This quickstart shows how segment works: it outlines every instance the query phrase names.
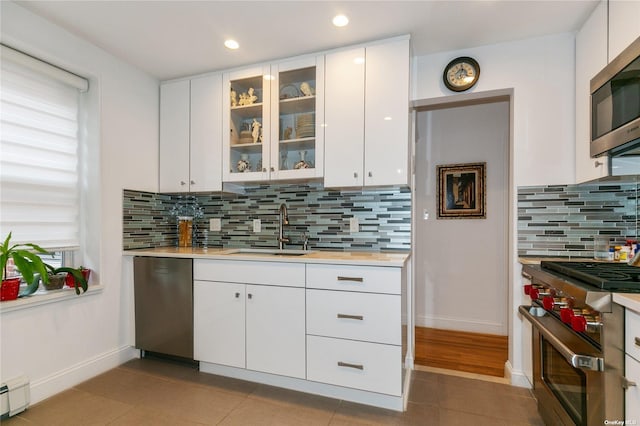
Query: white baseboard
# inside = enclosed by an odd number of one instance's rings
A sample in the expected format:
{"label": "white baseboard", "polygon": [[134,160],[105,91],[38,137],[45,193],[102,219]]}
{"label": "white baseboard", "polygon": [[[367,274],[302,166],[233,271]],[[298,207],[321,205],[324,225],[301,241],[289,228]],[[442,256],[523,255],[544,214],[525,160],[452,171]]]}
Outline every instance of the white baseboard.
{"label": "white baseboard", "polygon": [[449,330],[498,335],[507,335],[507,329],[505,325],[493,322],[468,319],[451,318],[431,316],[429,315],[416,316],[415,326]]}
{"label": "white baseboard", "polygon": [[511,363],[508,360],[505,364],[505,376],[509,381],[512,386],[521,387],[531,389],[532,385],[524,372],[517,370],[513,370]]}
{"label": "white baseboard", "polygon": [[46,377],[33,381],[31,385],[31,404],[34,404],[72,387],[87,380],[105,372],[139,356],[139,350],[129,346],[118,348],[59,371]]}

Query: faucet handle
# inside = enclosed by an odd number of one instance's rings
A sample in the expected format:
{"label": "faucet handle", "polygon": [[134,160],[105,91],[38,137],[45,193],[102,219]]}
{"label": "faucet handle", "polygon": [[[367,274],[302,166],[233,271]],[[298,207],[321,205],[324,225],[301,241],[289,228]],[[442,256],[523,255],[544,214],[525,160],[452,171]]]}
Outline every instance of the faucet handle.
{"label": "faucet handle", "polygon": [[309,238],[306,232],[303,232],[302,235],[302,242],[303,250],[308,250],[308,244]]}

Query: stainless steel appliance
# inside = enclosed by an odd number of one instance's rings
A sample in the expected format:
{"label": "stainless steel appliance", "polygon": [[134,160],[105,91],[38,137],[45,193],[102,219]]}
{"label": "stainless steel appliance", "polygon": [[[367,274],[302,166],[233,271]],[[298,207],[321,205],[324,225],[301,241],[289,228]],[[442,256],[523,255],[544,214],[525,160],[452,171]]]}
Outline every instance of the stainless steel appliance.
{"label": "stainless steel appliance", "polygon": [[638,38],[591,80],[591,139],[590,152],[592,157],[608,153],[613,157],[620,156],[636,155],[640,154],[640,38]]}
{"label": "stainless steel appliance", "polygon": [[136,335],[135,340],[136,347],[145,351],[193,360],[193,296],[192,259],[187,259],[135,256],[134,261],[135,330]]}
{"label": "stainless steel appliance", "polygon": [[533,324],[533,338],[532,342],[534,393],[538,401],[539,412],[547,424],[578,425],[602,425],[606,421],[624,421],[624,387],[628,385],[624,377],[624,309],[612,302],[612,292],[640,292],[640,269],[626,264],[587,262],[560,262],[544,261],[539,265],[524,265],[522,273],[532,282],[523,289],[531,298],[532,306],[519,306],[519,312]]}

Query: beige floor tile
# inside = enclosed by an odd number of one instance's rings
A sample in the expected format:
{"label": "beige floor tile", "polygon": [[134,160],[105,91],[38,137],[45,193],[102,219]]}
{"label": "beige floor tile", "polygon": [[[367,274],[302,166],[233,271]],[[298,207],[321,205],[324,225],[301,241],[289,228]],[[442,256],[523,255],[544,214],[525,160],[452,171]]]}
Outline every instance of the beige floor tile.
{"label": "beige floor tile", "polygon": [[149,390],[170,383],[164,378],[143,373],[134,370],[123,368],[116,368],[80,384],[76,386],[76,389],[133,405],[137,404],[145,397]]}
{"label": "beige floor tile", "polygon": [[486,416],[445,409],[440,409],[439,416],[440,425],[453,426],[512,426],[504,420],[498,418]]}
{"label": "beige floor tile", "polygon": [[403,413],[365,405],[342,401],[331,420],[330,425],[334,426],[338,425],[342,426],[351,425],[401,425]]}
{"label": "beige floor tile", "polygon": [[431,425],[436,426],[440,424],[440,417],[439,408],[437,405],[425,404],[417,404],[409,402],[407,406],[407,411],[402,414],[400,425],[415,426],[427,426]]}
{"label": "beige floor tile", "polygon": [[265,402],[277,405],[282,405],[289,407],[292,405],[298,405],[303,407],[333,412],[340,406],[340,400],[332,398],[285,389],[267,385],[261,385],[247,397],[251,399],[256,399]]}
{"label": "beige floor tile", "polygon": [[183,426],[193,426],[202,425],[203,423],[187,421],[178,413],[171,415],[166,412],[159,413],[157,411],[142,407],[134,407],[134,408],[122,416],[107,424],[110,426],[174,426],[178,425]]}
{"label": "beige floor tile", "polygon": [[4,425],[5,426],[27,426],[34,425],[34,423],[27,420],[23,418],[19,415],[15,415],[14,417],[9,418],[1,420],[0,419],[0,424]]}
{"label": "beige floor tile", "polygon": [[297,404],[288,404],[281,402],[275,404],[262,400],[254,398],[247,398],[242,404],[234,409],[220,424],[222,426],[239,425],[254,426],[324,426],[328,425],[333,415],[333,411],[320,409]]}
{"label": "beige floor tile", "polygon": [[205,373],[199,373],[193,378],[192,383],[208,387],[233,394],[237,396],[246,396],[254,392],[260,385],[257,383],[221,376]]}
{"label": "beige floor tile", "polygon": [[409,402],[420,404],[438,404],[439,400],[439,394],[440,384],[437,377],[428,377],[424,379],[415,377],[413,377],[411,381],[409,396]]}
{"label": "beige floor tile", "polygon": [[131,410],[134,406],[76,389],[70,389],[31,407],[21,414],[20,417],[37,425],[55,426],[60,425],[68,426],[79,425],[105,425]]}
{"label": "beige floor tile", "polygon": [[159,375],[168,379],[187,380],[193,379],[194,376],[200,374],[195,365],[189,365],[182,363],[167,360],[152,358],[146,358],[142,359],[135,359],[127,362],[119,367],[133,370],[139,372],[154,375]]}

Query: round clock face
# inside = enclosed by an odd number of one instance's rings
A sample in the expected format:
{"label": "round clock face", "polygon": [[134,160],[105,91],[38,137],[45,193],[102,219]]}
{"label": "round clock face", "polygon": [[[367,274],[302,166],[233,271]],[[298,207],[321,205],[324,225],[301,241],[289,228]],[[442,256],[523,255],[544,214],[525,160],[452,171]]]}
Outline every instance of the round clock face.
{"label": "round clock face", "polygon": [[479,64],[472,58],[468,57],[460,57],[451,61],[444,69],[443,80],[446,87],[453,91],[465,91],[472,87],[478,80],[480,72]]}

